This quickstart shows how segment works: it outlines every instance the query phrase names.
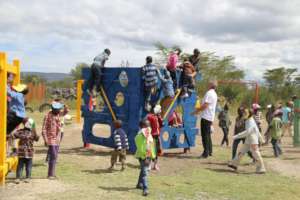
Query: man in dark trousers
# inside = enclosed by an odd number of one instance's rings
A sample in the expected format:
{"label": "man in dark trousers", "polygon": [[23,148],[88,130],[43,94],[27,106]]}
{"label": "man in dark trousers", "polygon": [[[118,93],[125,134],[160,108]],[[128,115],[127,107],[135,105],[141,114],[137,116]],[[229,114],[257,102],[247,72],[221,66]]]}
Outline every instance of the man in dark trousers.
{"label": "man in dark trousers", "polygon": [[202,113],[200,114],[201,120],[201,129],[202,143],[204,151],[203,152],[200,158],[207,158],[208,156],[212,156],[212,144],[211,135],[212,131],[211,127],[215,117],[215,113],[217,102],[217,98],[218,98],[215,90],[217,86],[217,81],[210,81],[208,85],[208,90],[202,100],[200,108],[197,108],[192,114],[196,115],[197,114]]}

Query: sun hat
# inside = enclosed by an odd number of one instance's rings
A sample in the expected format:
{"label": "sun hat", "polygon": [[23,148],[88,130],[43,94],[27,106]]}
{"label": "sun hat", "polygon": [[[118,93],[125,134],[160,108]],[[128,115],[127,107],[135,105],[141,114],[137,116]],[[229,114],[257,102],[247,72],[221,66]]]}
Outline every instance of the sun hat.
{"label": "sun hat", "polygon": [[27,85],[23,84],[19,84],[15,86],[12,86],[13,89],[18,92],[23,92],[27,87]]}

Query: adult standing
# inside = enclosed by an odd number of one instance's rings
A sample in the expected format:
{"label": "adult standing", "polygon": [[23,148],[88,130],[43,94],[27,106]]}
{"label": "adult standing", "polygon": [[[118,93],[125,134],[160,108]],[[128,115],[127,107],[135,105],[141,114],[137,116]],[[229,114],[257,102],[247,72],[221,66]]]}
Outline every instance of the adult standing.
{"label": "adult standing", "polygon": [[212,132],[211,127],[215,117],[216,106],[217,104],[217,99],[218,99],[216,91],[215,92],[217,85],[217,81],[210,81],[208,85],[208,90],[202,100],[200,108],[197,108],[193,113],[193,114],[197,114],[201,112],[200,116],[201,118],[201,129],[202,143],[204,151],[203,152],[201,156],[201,158],[207,158],[208,156],[212,156],[212,145],[211,134]]}

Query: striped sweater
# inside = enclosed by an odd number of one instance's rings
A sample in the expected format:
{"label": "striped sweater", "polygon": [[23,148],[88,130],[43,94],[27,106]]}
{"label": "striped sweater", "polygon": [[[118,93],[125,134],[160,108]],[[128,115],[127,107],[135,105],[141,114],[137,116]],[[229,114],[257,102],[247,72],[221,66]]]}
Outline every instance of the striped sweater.
{"label": "striped sweater", "polygon": [[156,86],[158,79],[158,70],[155,65],[151,64],[146,64],[146,65],[142,67],[142,77],[144,81],[145,87],[152,87]]}
{"label": "striped sweater", "polygon": [[124,130],[121,128],[119,128],[114,131],[113,136],[115,147],[116,150],[129,149],[128,139],[126,134]]}

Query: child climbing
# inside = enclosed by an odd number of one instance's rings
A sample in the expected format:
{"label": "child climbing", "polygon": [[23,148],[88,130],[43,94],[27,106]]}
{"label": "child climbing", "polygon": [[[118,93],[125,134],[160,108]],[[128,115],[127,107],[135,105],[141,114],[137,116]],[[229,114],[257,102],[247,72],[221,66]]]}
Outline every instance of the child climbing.
{"label": "child climbing", "polygon": [[127,136],[125,132],[122,128],[122,121],[120,120],[115,120],[113,123],[115,129],[113,133],[114,145],[114,151],[112,151],[111,160],[111,167],[108,169],[113,170],[119,156],[119,160],[122,164],[122,171],[125,170],[126,152],[129,148],[128,140]]}
{"label": "child climbing", "polygon": [[194,66],[196,71],[199,72],[200,70],[200,63],[201,59],[200,52],[196,47],[193,51],[193,56],[192,54],[189,58],[189,60],[193,66]]}
{"label": "child climbing", "polygon": [[282,136],[282,130],[283,124],[281,118],[283,114],[282,111],[278,110],[274,113],[274,118],[273,118],[271,123],[270,125],[270,129],[271,141],[273,148],[274,152],[274,156],[277,157],[282,154],[282,151],[280,146],[279,141]]}
{"label": "child climbing", "polygon": [[61,126],[60,115],[60,111],[63,107],[63,104],[62,104],[58,102],[53,102],[51,106],[51,112],[47,113],[44,119],[42,127],[42,134],[45,144],[48,148],[49,161],[48,162],[48,178],[51,179],[55,179],[56,177],[55,168],[58,155],[58,151],[61,138]]}
{"label": "child climbing", "polygon": [[189,61],[186,61],[179,67],[183,70],[181,76],[181,83],[183,90],[181,96],[181,97],[185,98],[190,96],[192,91],[194,90],[195,86],[195,81],[196,71],[194,67]]}
{"label": "child climbing", "polygon": [[156,105],[152,110],[152,113],[150,113],[147,115],[147,119],[150,123],[151,129],[151,133],[154,140],[154,143],[156,147],[157,153],[156,151],[156,155],[154,159],[154,164],[152,168],[154,170],[159,170],[158,161],[158,155],[162,155],[162,151],[160,137],[160,130],[163,124],[163,122],[160,114],[161,112],[161,107],[160,105]]}
{"label": "child climbing", "polygon": [[238,134],[233,136],[234,140],[238,139],[245,138],[245,142],[242,147],[237,156],[232,160],[228,166],[229,167],[235,170],[237,170],[241,159],[248,151],[251,151],[252,155],[254,158],[256,162],[256,173],[265,173],[266,171],[262,157],[259,150],[259,145],[258,147],[259,142],[263,142],[263,139],[253,117],[254,111],[250,109],[248,117],[246,121],[245,128],[246,130]]}
{"label": "child climbing", "polygon": [[221,145],[222,146],[226,143],[227,148],[229,145],[228,135],[229,133],[229,128],[231,124],[229,117],[229,108],[227,104],[226,103],[223,109],[219,114],[218,116],[219,122],[219,126],[222,130],[224,135],[222,140]]}
{"label": "child climbing", "polygon": [[148,189],[148,173],[151,160],[155,158],[155,147],[152,135],[151,134],[150,122],[146,119],[145,119],[140,122],[140,129],[138,133],[135,138],[135,143],[137,148],[136,151],[135,155],[138,160],[139,160],[140,166],[140,172],[137,185],[136,186],[137,189],[142,189],[143,191],[143,196],[147,196],[149,194]]}
{"label": "child climbing", "polygon": [[23,84],[20,84],[16,86],[11,87],[14,89],[12,90],[8,88],[7,93],[10,98],[9,111],[7,115],[7,134],[10,134],[18,125],[22,123],[26,116],[25,107],[25,96],[28,92],[28,90],[27,86]]}
{"label": "child climbing", "polygon": [[151,100],[152,96],[156,94],[157,88],[158,74],[158,70],[156,66],[152,64],[152,58],[151,56],[147,56],[146,59],[146,66],[145,64],[142,68],[142,78],[144,81],[145,102],[145,110],[150,111],[152,107],[151,104]]}
{"label": "child climbing", "polygon": [[96,85],[96,92],[98,92],[100,91],[101,83],[102,79],[103,69],[107,60],[108,60],[110,55],[111,55],[111,51],[109,49],[105,49],[104,52],[103,52],[95,57],[93,63],[91,67],[91,73],[90,78],[88,82],[89,86],[89,93],[92,94],[93,94],[93,90]]}
{"label": "child climbing", "polygon": [[164,75],[165,76],[161,75],[160,71],[158,71],[159,73],[158,74],[161,81],[161,86],[163,91],[164,97],[161,101],[160,106],[161,104],[162,110],[162,116],[164,116],[164,114],[171,103],[175,95],[172,78],[171,79],[170,72],[167,70],[163,70]]}
{"label": "child climbing", "polygon": [[173,87],[176,92],[177,86],[177,71],[176,73],[177,68],[177,64],[179,60],[179,57],[181,53],[181,49],[180,48],[176,48],[178,49],[175,49],[175,51],[171,51],[169,56],[168,59],[167,66],[166,64],[167,69],[170,73],[171,77],[173,81]]}
{"label": "child climbing", "polygon": [[16,174],[16,184],[20,183],[20,179],[22,176],[22,172],[25,165],[26,173],[26,177],[25,182],[28,183],[30,178],[31,178],[32,164],[32,160],[34,152],[33,144],[34,142],[39,140],[39,136],[36,134],[35,129],[35,123],[33,119],[29,118],[30,119],[27,119],[24,125],[24,128],[12,133],[11,136],[14,139],[19,139],[19,143],[17,151],[18,159],[18,164]]}

